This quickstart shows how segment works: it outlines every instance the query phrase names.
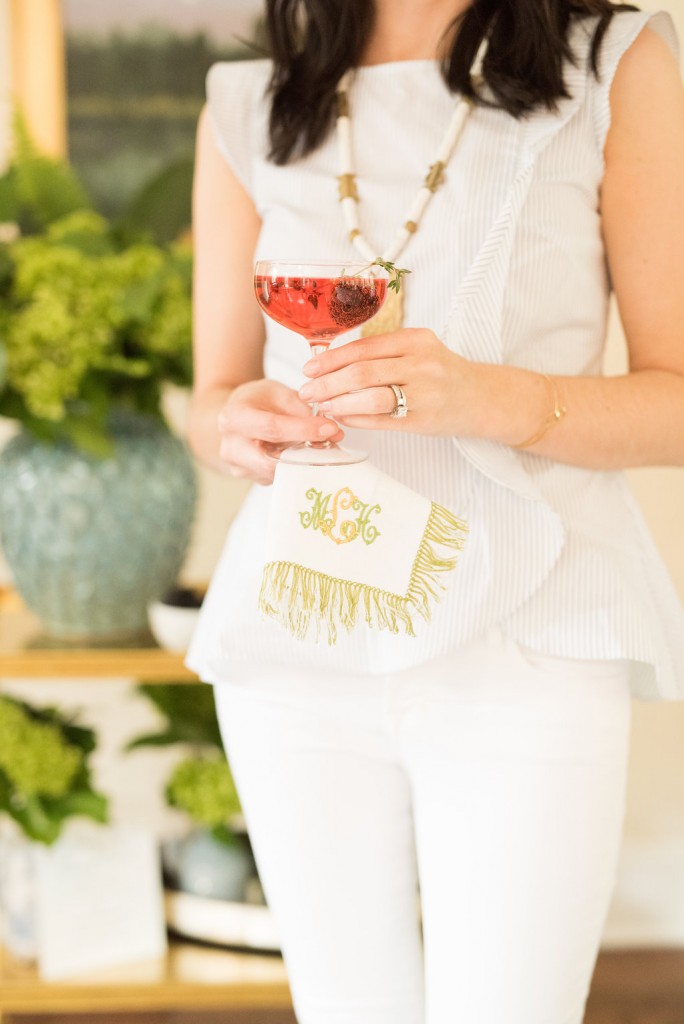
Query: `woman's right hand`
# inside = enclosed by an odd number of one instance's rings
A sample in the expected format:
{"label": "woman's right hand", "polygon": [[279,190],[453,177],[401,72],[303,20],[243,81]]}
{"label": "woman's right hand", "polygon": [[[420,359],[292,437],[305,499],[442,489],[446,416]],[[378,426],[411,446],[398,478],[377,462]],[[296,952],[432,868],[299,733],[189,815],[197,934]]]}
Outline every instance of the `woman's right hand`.
{"label": "woman's right hand", "polygon": [[[276,463],[272,454],[278,449],[297,442],[330,440],[336,442],[342,439],[343,433],[335,422],[322,416],[313,416],[309,405],[299,398],[297,392],[277,381],[261,379],[241,384],[233,390],[218,414],[218,427],[221,438],[219,452],[221,460],[228,467],[228,471],[236,478],[247,478],[262,484],[272,484]],[[268,455],[264,445],[273,453]]]}

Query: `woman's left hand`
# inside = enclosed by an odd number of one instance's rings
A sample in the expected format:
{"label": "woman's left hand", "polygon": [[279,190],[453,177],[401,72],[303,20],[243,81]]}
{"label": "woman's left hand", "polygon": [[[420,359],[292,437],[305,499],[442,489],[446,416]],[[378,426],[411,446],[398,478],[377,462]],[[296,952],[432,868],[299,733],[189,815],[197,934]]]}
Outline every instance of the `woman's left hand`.
{"label": "woman's left hand", "polygon": [[[472,433],[477,365],[449,350],[431,330],[406,328],[392,333],[356,340],[316,356],[305,365],[304,373],[312,379],[300,389],[299,395],[305,402],[318,402],[322,412],[349,427],[369,429],[396,429],[428,435],[451,435]],[[393,418],[389,415],[397,405],[391,384],[400,386],[406,395],[408,414],[405,418]]]}

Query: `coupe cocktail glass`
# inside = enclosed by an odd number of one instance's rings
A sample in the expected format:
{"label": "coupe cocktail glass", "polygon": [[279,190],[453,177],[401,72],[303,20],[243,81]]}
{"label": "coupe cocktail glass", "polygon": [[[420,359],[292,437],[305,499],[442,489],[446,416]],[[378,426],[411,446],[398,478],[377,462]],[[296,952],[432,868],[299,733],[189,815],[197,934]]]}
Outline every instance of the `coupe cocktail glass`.
{"label": "coupe cocktail glass", "polygon": [[[273,260],[259,260],[255,267],[254,283],[257,300],[265,313],[275,321],[303,337],[309,344],[313,356],[324,352],[335,338],[363,324],[377,313],[386,298],[389,279],[388,271],[377,265],[343,262],[304,262]],[[345,465],[364,461],[368,457],[364,452],[351,451],[328,441],[301,443],[272,452],[286,462],[314,465]],[[312,407],[313,415],[319,415],[315,402]]]}

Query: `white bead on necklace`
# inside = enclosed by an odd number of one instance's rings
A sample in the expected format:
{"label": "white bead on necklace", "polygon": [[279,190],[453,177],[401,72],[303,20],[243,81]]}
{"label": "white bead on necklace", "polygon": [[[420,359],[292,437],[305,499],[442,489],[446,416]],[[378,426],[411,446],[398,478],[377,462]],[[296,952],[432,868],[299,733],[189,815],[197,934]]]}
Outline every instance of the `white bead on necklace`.
{"label": "white bead on necklace", "polygon": [[[339,164],[339,197],[350,240],[364,258],[371,262],[377,258],[395,263],[419,227],[430,200],[445,180],[445,171],[455,149],[474,102],[465,96],[459,99],[435,158],[410,207],[406,218],[392,242],[382,252],[370,244],[361,231],[359,217],[359,200],[353,156],[349,95],[349,87],[353,74],[351,69],[342,76],[337,89],[337,115],[336,124]],[[379,314],[365,325],[362,334],[373,334],[397,329],[403,321],[403,297],[404,283],[400,292],[391,291]],[[483,40],[471,68],[471,76],[478,79],[487,41]]]}

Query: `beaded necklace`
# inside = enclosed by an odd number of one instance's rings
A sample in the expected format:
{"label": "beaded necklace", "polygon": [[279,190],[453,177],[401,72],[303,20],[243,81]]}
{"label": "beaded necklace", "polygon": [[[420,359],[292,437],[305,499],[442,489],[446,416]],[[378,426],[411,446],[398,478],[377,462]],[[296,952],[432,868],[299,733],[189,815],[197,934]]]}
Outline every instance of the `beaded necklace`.
{"label": "beaded necklace", "polygon": [[[436,156],[410,207],[406,218],[399,229],[393,242],[381,253],[367,241],[360,228],[359,215],[359,200],[353,156],[349,93],[349,87],[353,74],[352,69],[343,75],[337,87],[337,110],[336,127],[339,163],[339,197],[350,240],[364,258],[371,262],[378,258],[395,263],[419,227],[430,200],[444,182],[446,168],[455,150],[473,104],[471,99],[464,97],[459,99],[444,136],[438,148]],[[379,313],[362,328],[362,335],[367,336],[395,330],[402,326],[405,285],[398,291],[391,289]],[[471,69],[471,76],[478,80],[487,40],[481,44]]]}

